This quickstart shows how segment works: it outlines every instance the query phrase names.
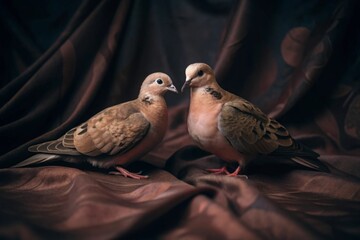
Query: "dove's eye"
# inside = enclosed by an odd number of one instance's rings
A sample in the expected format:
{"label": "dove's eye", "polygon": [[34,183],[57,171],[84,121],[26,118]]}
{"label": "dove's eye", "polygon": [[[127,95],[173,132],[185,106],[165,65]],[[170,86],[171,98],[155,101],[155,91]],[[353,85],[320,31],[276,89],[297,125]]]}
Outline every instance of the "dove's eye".
{"label": "dove's eye", "polygon": [[199,77],[203,76],[204,72],[201,70],[199,70],[197,74]]}
{"label": "dove's eye", "polygon": [[156,83],[160,85],[163,84],[163,80],[161,79],[156,79]]}

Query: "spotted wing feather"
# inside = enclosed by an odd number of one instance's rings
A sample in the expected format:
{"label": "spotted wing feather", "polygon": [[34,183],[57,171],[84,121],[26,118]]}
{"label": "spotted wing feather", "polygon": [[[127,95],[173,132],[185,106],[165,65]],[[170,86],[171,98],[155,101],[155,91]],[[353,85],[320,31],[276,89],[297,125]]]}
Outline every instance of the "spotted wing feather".
{"label": "spotted wing feather", "polygon": [[31,152],[44,153],[50,154],[69,155],[80,155],[80,154],[76,149],[74,145],[73,138],[74,133],[76,129],[77,128],[73,128],[60,138],[56,140],[46,142],[31,146],[27,149]]}
{"label": "spotted wing feather", "polygon": [[321,162],[317,158],[319,155],[303,145],[296,142],[290,135],[286,128],[275,120],[269,118],[257,108],[247,101],[237,100],[239,101],[231,101],[225,104],[222,109],[219,116],[219,123],[218,127],[227,140],[232,144],[232,146],[240,152],[247,154],[268,154],[278,156],[284,156],[288,157],[295,162],[304,166],[318,170],[326,171],[327,167]]}
{"label": "spotted wing feather", "polygon": [[75,132],[74,139],[74,144],[79,151],[86,155],[96,155],[105,154],[112,155],[120,153],[124,153],[131,149],[136,144],[144,138],[150,128],[150,124],[144,116],[134,106],[131,102],[128,103],[109,108],[89,119],[87,123],[87,130],[85,131],[78,128]]}

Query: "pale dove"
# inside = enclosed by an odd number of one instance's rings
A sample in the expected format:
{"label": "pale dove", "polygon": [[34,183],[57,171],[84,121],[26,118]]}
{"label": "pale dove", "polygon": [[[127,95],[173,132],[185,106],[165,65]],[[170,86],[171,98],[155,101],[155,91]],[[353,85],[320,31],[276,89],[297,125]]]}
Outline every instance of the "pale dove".
{"label": "pale dove", "polygon": [[224,167],[217,169],[207,169],[211,172],[218,173],[224,173],[231,176],[235,176],[251,161],[255,159],[259,155],[269,155],[286,158],[290,159],[297,163],[310,168],[322,171],[328,171],[327,167],[317,159],[319,155],[294,140],[283,126],[275,120],[268,117],[258,108],[249,102],[237,96],[226,91],[219,86],[215,78],[214,72],[207,64],[201,63],[195,63],[188,66],[185,72],[186,76],[186,80],[181,90],[188,86],[190,87],[190,104],[187,122],[188,126],[188,132],[198,146],[204,150],[212,153],[227,163],[237,163],[238,166],[235,171],[231,173]]}
{"label": "pale dove", "polygon": [[168,115],[167,106],[163,96],[167,91],[178,92],[169,76],[159,72],[148,75],[142,84],[139,95],[137,99],[107,108],[95,115],[85,122],[67,132],[64,136],[56,140],[39,144],[29,147],[29,151],[46,154],[37,154],[24,161],[19,163],[14,167],[20,167],[32,164],[47,161],[59,157],[59,155],[70,155],[85,160],[98,167],[105,168],[115,167],[119,173],[125,176],[138,179],[147,177],[134,173],[130,172],[121,166],[138,159],[147,153],[160,143],[164,136],[167,128]]}

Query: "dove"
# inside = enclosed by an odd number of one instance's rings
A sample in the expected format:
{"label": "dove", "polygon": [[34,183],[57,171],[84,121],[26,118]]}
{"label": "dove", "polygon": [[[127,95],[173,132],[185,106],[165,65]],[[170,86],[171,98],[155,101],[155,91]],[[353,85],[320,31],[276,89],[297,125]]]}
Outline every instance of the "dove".
{"label": "dove", "polygon": [[197,145],[202,149],[215,155],[228,164],[238,165],[234,172],[229,172],[226,166],[216,169],[208,169],[208,171],[219,174],[223,173],[229,176],[237,176],[251,162],[261,155],[279,157],[290,159],[298,164],[317,170],[328,172],[328,167],[318,159],[319,155],[310,149],[295,141],[290,135],[285,127],[275,120],[270,118],[257,107],[248,101],[221,88],[217,82],[213,71],[210,66],[204,63],[195,63],[188,66],[185,71],[186,79],[181,89],[182,93],[186,87],[190,87],[190,103],[187,121],[187,126],[189,134]]}
{"label": "dove", "polygon": [[108,168],[115,167],[117,174],[136,179],[142,179],[147,177],[127,170],[121,166],[131,163],[140,158],[159,144],[162,140],[166,132],[168,117],[167,105],[163,96],[167,91],[178,92],[169,76],[161,72],[153,73],[146,77],[141,86],[139,94],[137,99],[119,104],[105,109],[101,111],[83,123],[71,129],[58,139],[30,146],[28,150],[37,154],[16,165],[15,167],[21,167],[52,160],[62,156],[66,159],[66,155],[89,162],[94,166],[102,168]]}

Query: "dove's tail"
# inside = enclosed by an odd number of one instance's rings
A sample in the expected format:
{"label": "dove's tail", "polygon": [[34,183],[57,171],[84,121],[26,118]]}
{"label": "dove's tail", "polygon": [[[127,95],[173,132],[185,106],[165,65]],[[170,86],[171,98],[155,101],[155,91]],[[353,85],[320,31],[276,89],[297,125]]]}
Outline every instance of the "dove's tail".
{"label": "dove's tail", "polygon": [[50,154],[36,154],[19,163],[11,167],[15,168],[28,166],[38,164],[45,162],[52,161],[58,159],[59,157],[58,155]]}
{"label": "dove's tail", "polygon": [[297,146],[297,150],[294,155],[294,156],[291,157],[291,160],[303,166],[319,171],[325,172],[329,172],[329,168],[322,162],[318,159],[320,155],[311,149],[304,145],[299,143],[295,143]]}
{"label": "dove's tail", "polygon": [[291,160],[301,165],[318,171],[325,172],[329,172],[329,168],[322,162],[319,159],[315,158],[308,157],[294,156],[296,157],[292,157]]}
{"label": "dove's tail", "polygon": [[75,148],[73,145],[66,144],[66,142],[64,142],[62,138],[59,139],[42,143],[30,146],[28,149],[28,151],[36,153],[56,154],[65,155],[80,155],[80,154]]}
{"label": "dove's tail", "polygon": [[282,156],[286,156],[286,159],[290,159],[294,162],[308,168],[319,171],[325,172],[329,172],[329,168],[322,162],[318,159],[320,155],[304,145],[294,141],[293,145],[287,148],[281,148],[273,155]]}

